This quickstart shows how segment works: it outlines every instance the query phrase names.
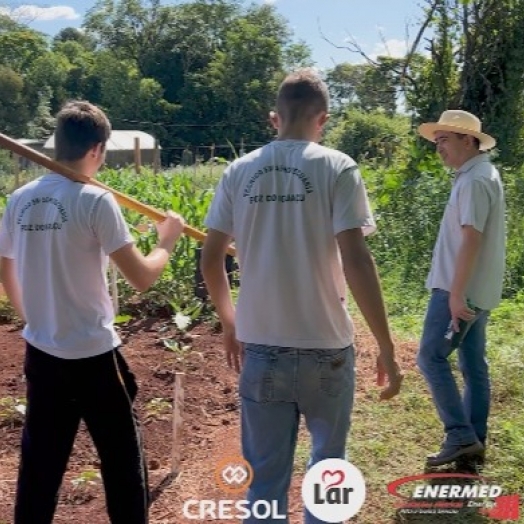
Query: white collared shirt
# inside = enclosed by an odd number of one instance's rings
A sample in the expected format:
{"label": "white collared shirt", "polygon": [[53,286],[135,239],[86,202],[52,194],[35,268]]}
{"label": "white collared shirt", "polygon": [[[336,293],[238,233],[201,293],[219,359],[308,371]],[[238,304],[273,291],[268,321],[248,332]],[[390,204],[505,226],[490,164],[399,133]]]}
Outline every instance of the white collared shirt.
{"label": "white collared shirt", "polygon": [[439,288],[450,292],[456,268],[456,261],[462,241],[462,226],[471,226],[482,233],[482,241],[476,264],[466,290],[466,296],[475,306],[489,311],[499,304],[501,298],[505,264],[505,209],[504,192],[499,173],[495,166],[491,163],[488,154],[483,153],[476,156],[465,163],[456,173],[448,203],[444,213],[433,255],[431,268],[426,284],[428,289]]}

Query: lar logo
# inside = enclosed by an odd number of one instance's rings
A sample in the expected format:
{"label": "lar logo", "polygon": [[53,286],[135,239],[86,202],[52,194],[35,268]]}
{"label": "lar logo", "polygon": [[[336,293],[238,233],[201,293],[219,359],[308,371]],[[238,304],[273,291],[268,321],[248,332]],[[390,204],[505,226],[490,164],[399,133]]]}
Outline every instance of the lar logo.
{"label": "lar logo", "polygon": [[335,523],[352,518],[359,512],[365,500],[366,492],[365,481],[359,469],[347,461],[340,459],[327,459],[317,463],[309,469],[303,480],[302,489],[302,497],[306,508],[317,519],[330,523]]}
{"label": "lar logo", "polygon": [[215,470],[215,478],[218,486],[224,491],[231,493],[239,493],[247,489],[250,485],[253,479],[253,471],[251,466],[242,456],[234,456],[232,457],[226,457],[219,462]]}

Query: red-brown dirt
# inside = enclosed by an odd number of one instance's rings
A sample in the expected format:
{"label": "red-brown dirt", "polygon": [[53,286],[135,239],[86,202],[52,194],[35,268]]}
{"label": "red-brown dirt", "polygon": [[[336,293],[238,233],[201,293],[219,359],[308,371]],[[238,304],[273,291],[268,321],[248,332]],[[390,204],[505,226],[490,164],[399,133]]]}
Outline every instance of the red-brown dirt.
{"label": "red-brown dirt", "polygon": [[[237,375],[226,366],[222,353],[220,335],[205,325],[197,326],[191,333],[191,350],[183,355],[166,350],[160,338],[178,337],[173,326],[164,319],[146,319],[134,322],[122,329],[124,353],[140,384],[137,406],[143,425],[145,444],[150,471],[150,484],[154,499],[151,508],[150,524],[186,524],[197,521],[183,519],[182,512],[183,502],[192,498],[217,500],[235,498],[230,494],[225,495],[214,482],[214,470],[221,458],[239,455],[239,415],[237,395]],[[75,487],[72,481],[81,478],[83,472],[99,468],[98,459],[90,438],[82,427],[78,436],[63,484],[55,519],[55,523],[109,524],[105,512],[103,490],[100,482]],[[18,326],[0,324],[0,399],[8,397],[23,398],[25,394],[22,366],[24,346]],[[16,420],[9,424],[3,423],[0,415],[0,524],[11,523],[21,427]],[[166,402],[158,404],[167,410],[155,409],[150,400],[160,398],[172,403],[174,371],[185,372],[185,402],[183,435],[181,448],[182,462],[180,474],[173,482],[169,480],[172,428],[171,408]],[[358,362],[358,394],[362,394],[375,382],[374,362],[375,346],[369,335],[362,329],[362,334],[357,336]],[[300,474],[294,477],[290,498],[291,524],[301,523]],[[402,346],[396,350],[404,369],[412,366],[413,347]]]}

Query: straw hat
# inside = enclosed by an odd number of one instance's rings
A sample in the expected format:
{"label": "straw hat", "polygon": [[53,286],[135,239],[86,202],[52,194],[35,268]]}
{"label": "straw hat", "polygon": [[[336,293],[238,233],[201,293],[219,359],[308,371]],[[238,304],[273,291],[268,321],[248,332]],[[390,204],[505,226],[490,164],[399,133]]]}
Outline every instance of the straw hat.
{"label": "straw hat", "polygon": [[418,129],[420,135],[430,141],[435,142],[435,133],[438,131],[445,131],[474,136],[480,140],[480,151],[492,149],[496,144],[496,140],[489,135],[481,131],[481,121],[475,116],[468,112],[460,110],[447,110],[442,113],[438,122],[426,123],[421,124]]}

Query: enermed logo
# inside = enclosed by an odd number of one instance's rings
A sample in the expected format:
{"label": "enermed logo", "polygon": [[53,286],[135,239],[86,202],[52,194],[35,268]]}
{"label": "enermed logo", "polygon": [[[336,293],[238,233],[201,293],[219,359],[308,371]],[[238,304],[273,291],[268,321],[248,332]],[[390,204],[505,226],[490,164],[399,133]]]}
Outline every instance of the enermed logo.
{"label": "enermed logo", "polygon": [[456,473],[431,473],[404,477],[388,484],[388,492],[399,499],[397,506],[400,513],[409,514],[429,514],[436,515],[453,514],[457,515],[464,512],[475,511],[493,520],[519,521],[520,515],[520,498],[518,494],[511,494],[505,495],[501,486],[480,475]]}
{"label": "enermed logo", "polygon": [[365,500],[366,494],[365,480],[359,469],[347,461],[340,459],[327,459],[317,463],[309,469],[303,481],[302,488],[302,497],[306,508],[317,519],[330,523],[335,523],[352,518],[360,511]]}

